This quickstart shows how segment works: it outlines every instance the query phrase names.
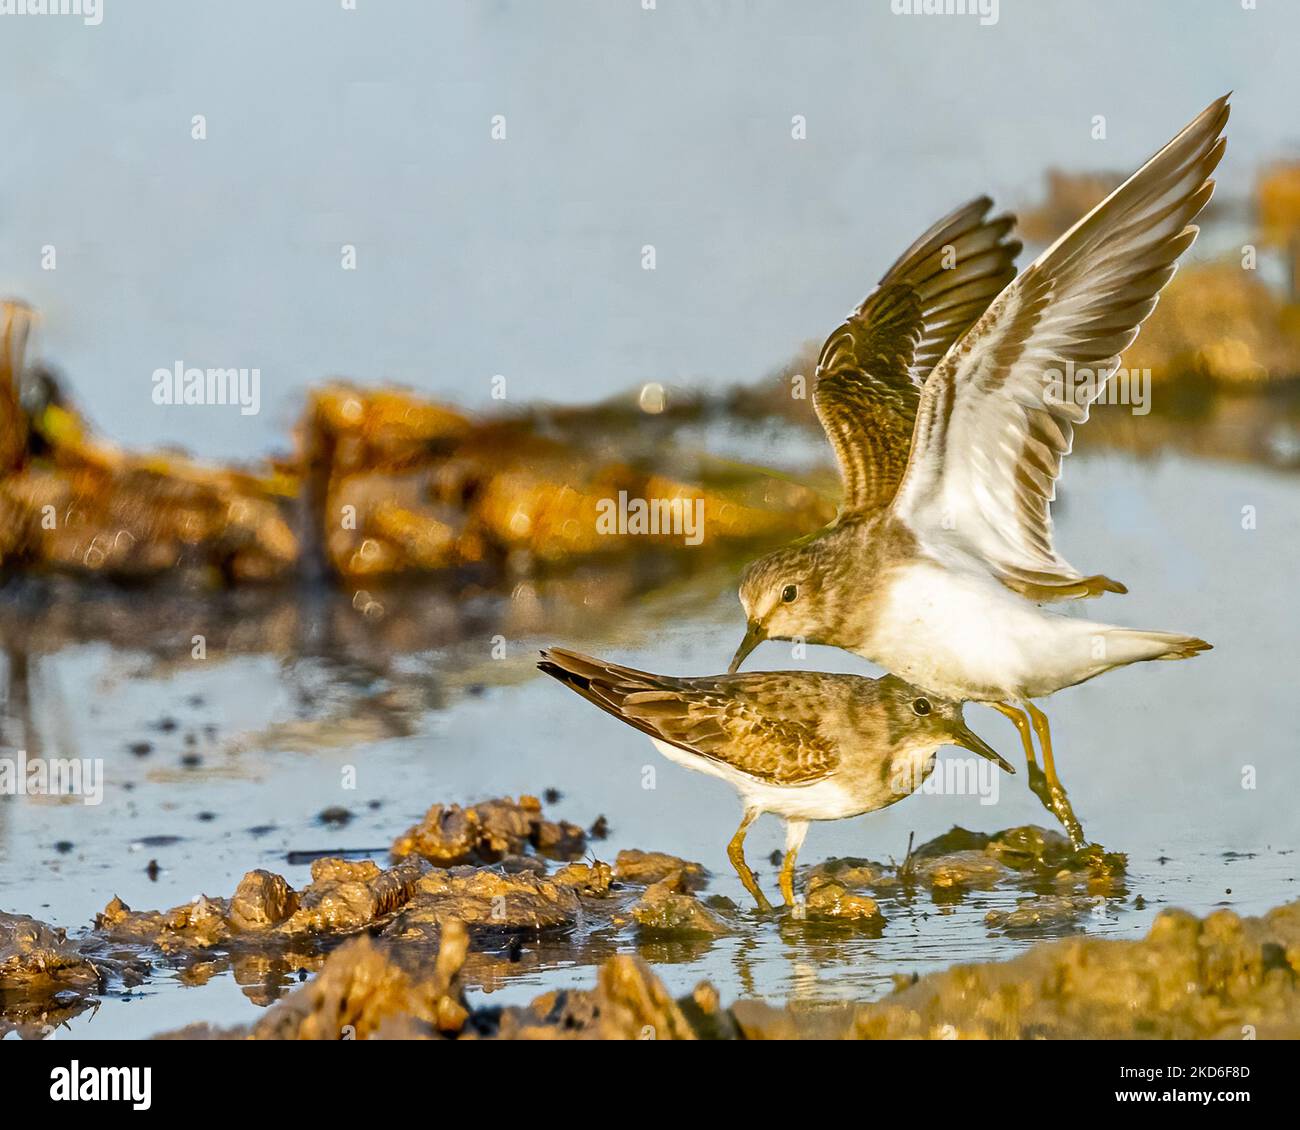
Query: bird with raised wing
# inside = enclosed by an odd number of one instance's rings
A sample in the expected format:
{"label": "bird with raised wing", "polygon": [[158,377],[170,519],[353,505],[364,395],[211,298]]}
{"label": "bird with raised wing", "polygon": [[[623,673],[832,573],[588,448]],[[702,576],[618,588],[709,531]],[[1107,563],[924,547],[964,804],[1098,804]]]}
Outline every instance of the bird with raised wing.
{"label": "bird with raised wing", "polygon": [[772,909],[744,859],[743,843],[749,827],[761,813],[779,814],[786,821],[786,847],[779,885],[787,906],[795,907],[794,866],[810,821],[839,820],[887,807],[918,789],[933,770],[938,747],[952,744],[971,750],[1012,774],[1015,770],[965,724],[960,704],[925,694],[894,676],[872,679],[851,675],[793,671],[688,677],[655,675],[558,648],[543,650],[538,667],[613,716],[646,734],[665,758],[728,782],[741,796],[744,817],[728,846],[728,857],[761,911]]}
{"label": "bird with raised wing", "polygon": [[1080,846],[1084,837],[1056,773],[1047,718],[1032,701],[1126,664],[1191,657],[1211,645],[1188,634],[1139,630],[1065,616],[1044,604],[1127,590],[1115,581],[1076,570],[1054,548],[1050,505],[1075,426],[1082,423],[1198,232],[1193,221],[1210,200],[1229,110],[1226,96],[1215,101],[1137,171],[1012,280],[1001,221],[983,221],[986,200],[961,208],[921,238],[823,347],[813,402],[840,464],[845,500],[832,526],[754,561],[744,572],[739,592],[749,627],[729,669],[734,672],[762,639],[795,639],[847,648],[941,698],[987,702],[1016,722],[1034,779],[1037,767],[1031,727],[1044,761],[1041,795]]}

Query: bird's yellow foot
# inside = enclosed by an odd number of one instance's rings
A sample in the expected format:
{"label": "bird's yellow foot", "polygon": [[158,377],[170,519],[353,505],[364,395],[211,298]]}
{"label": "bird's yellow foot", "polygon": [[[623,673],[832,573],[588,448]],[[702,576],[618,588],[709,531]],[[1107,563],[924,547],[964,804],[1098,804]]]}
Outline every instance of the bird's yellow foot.
{"label": "bird's yellow foot", "polygon": [[730,861],[737,872],[745,888],[754,899],[760,912],[771,913],[772,907],[759,887],[752,872],[748,866],[744,856],[744,842],[748,827],[759,814],[758,810],[746,810],[740,826],[728,845],[727,852]]}
{"label": "bird's yellow foot", "polygon": [[1067,832],[1073,849],[1078,852],[1088,845],[1081,825],[1074,812],[1065,789],[1056,772],[1049,725],[1046,715],[1031,703],[1026,701],[1024,705],[1039,740],[1043,759],[1043,768],[1037,788],[1035,788],[1036,765],[1030,765],[1030,787],[1049,810],[1055,815]]}
{"label": "bird's yellow foot", "polygon": [[785,854],[780,875],[780,887],[786,906],[791,909],[794,918],[804,918],[805,908],[802,900],[797,899],[794,890],[794,872],[799,851],[807,830],[807,821],[789,820],[787,824],[787,834]]}

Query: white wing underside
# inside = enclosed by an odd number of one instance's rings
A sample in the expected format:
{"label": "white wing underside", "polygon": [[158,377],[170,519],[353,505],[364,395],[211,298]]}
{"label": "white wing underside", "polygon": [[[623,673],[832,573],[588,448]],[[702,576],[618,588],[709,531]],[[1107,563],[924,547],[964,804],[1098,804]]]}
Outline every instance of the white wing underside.
{"label": "white wing underside", "polygon": [[1088,411],[1174,273],[1176,259],[1192,244],[1198,230],[1190,223],[1208,202],[1214,186],[1209,176],[1223,154],[1227,97],[1213,103],[1135,174],[1049,248],[1002,292],[976,324],[950,348],[926,381],[919,406],[909,462],[893,504],[893,512],[929,547],[975,555],[1006,583],[1066,587],[1083,576],[1054,550],[1050,509],[1063,458],[1071,450],[1074,426],[1087,420]]}

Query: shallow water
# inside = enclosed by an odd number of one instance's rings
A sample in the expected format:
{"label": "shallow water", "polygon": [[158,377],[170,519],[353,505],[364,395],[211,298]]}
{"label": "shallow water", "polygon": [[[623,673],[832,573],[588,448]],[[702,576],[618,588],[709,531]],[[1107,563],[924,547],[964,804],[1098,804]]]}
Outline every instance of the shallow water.
{"label": "shallow water", "polygon": [[[617,612],[593,599],[602,582],[520,586],[511,597],[458,603],[411,590],[380,597],[385,616],[368,621],[341,599],[286,603],[242,596],[229,606],[119,594],[7,603],[2,627],[9,653],[4,745],[105,760],[103,805],[28,797],[0,797],[0,906],[78,931],[115,893],[136,909],[170,907],[200,894],[229,895],[245,870],[264,866],[303,886],[309,867],[286,862],[289,850],[360,849],[377,856],[432,803],[559,789],[563,797],[547,811],[584,825],[605,814],[612,834],[591,849],[609,860],[624,846],[663,850],[703,862],[714,874],[708,891],[746,902],[723,853],[739,811],[727,786],[664,762],[641,737],[531,670],[537,646],[560,642],[654,670],[699,674],[724,669],[741,627],[730,568],[648,591]],[[1287,584],[1300,540],[1300,508],[1293,474],[1167,454],[1151,460],[1101,452],[1071,460],[1058,513],[1059,545],[1070,560],[1127,582],[1131,595],[1091,605],[1096,618],[1200,634],[1217,646],[1194,662],[1137,666],[1061,693],[1048,703],[1061,772],[1090,838],[1129,855],[1128,897],[1103,901],[1079,928],[1113,937],[1137,937],[1163,906],[1256,913],[1299,896],[1300,776],[1291,672],[1297,616]],[[643,950],[676,993],[707,977],[727,1000],[741,994],[812,1003],[880,995],[902,974],[1009,956],[1052,932],[1003,935],[985,927],[987,911],[1011,906],[1022,892],[994,889],[945,906],[925,895],[881,904],[888,921],[882,937],[824,937],[755,918],[734,938]],[[902,859],[912,833],[918,844],[956,824],[982,831],[1051,820],[1024,787],[1024,774],[1001,780],[997,797],[920,795],[856,820],[812,827],[801,863],[848,855]],[[147,983],[71,1020],[71,1032],[90,1037],[146,1036],[196,1020],[240,1024],[295,978],[244,987],[220,967],[210,978],[159,968]],[[577,948],[565,942],[526,947],[518,975],[478,1001],[517,1003],[549,988],[591,984],[591,959],[636,945],[626,932]],[[872,672],[868,665],[842,652],[813,648],[796,663],[782,644],[764,644],[757,664]],[[782,844],[779,822],[767,817],[750,832],[748,854],[767,888],[776,885],[768,855]],[[972,705],[966,717],[984,737],[1020,765],[1018,739],[1005,719]],[[339,805],[353,814],[342,828],[321,824],[318,814]],[[206,662],[189,658],[195,632],[213,641]],[[1257,529],[1242,529],[1244,506],[1255,507]],[[506,638],[506,658],[491,658],[496,635]]]}

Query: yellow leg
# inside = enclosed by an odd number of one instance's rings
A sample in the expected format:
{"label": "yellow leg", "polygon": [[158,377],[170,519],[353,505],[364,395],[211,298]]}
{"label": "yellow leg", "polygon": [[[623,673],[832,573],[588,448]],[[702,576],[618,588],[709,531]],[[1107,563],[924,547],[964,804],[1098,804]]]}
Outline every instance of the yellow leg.
{"label": "yellow leg", "polygon": [[793,880],[798,853],[807,831],[808,821],[789,820],[787,824],[786,848],[780,876],[780,887],[785,904],[796,911],[799,909],[794,893]]}
{"label": "yellow leg", "polygon": [[759,887],[744,858],[744,841],[748,828],[760,813],[757,809],[746,809],[740,825],[728,845],[727,852],[730,861],[737,872],[746,889],[755,900],[761,912],[771,912],[771,906]]}
{"label": "yellow leg", "polygon": [[1024,706],[1030,718],[1042,751],[1045,782],[1053,803],[1053,810],[1061,821],[1069,835],[1073,847],[1077,850],[1087,845],[1081,825],[1075,816],[1064,788],[1056,772],[1049,725],[1046,715],[1030,702],[1025,701]]}
{"label": "yellow leg", "polygon": [[1024,713],[1008,703],[991,702],[987,704],[1013,721],[1019,733],[1027,760],[1027,764],[1031,767],[1037,767],[1037,760],[1030,729],[1030,723]]}

